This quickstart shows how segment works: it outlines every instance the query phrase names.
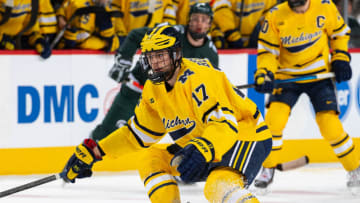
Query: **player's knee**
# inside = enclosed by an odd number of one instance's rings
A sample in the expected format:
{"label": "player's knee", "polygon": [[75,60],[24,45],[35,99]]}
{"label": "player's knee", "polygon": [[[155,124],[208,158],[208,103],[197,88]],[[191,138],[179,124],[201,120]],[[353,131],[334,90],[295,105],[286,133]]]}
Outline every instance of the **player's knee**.
{"label": "player's knee", "polygon": [[204,188],[204,192],[205,196],[209,202],[224,202],[228,203],[233,202],[244,202],[248,203],[253,202],[258,202],[255,196],[254,196],[244,188],[244,176],[234,169],[222,167],[217,169],[213,170],[208,177]]}
{"label": "player's knee", "polygon": [[147,194],[152,203],[180,203],[180,194],[178,186],[176,182],[176,181],[172,175],[162,172],[156,172],[152,174],[151,174],[143,180]]}
{"label": "player's knee", "polygon": [[329,141],[332,142],[336,141],[340,139],[346,135],[344,131],[343,127],[339,118],[335,111],[331,110],[330,111],[326,111],[318,112],[316,115],[316,121],[319,127],[321,133],[324,138]]}
{"label": "player's knee", "polygon": [[285,127],[289,117],[291,109],[290,106],[284,103],[280,102],[271,102],[270,107],[267,112],[265,118],[265,120],[271,131],[273,135],[281,135]]}

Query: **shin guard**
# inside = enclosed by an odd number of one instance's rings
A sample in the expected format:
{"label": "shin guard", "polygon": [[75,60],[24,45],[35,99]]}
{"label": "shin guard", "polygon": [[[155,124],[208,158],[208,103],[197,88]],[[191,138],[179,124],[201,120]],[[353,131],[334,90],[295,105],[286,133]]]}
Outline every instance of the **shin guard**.
{"label": "shin guard", "polygon": [[359,167],[359,157],[354,151],[355,146],[350,136],[345,132],[341,123],[335,111],[324,111],[316,113],[316,120],[320,130],[321,134],[330,144],[339,160],[343,166],[347,171],[351,171]]}

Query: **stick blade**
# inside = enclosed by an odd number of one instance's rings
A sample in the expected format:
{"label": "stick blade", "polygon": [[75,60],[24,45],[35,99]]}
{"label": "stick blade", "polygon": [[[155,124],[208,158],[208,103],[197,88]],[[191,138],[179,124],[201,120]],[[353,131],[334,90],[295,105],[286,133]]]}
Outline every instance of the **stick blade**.
{"label": "stick blade", "polygon": [[300,167],[302,167],[308,164],[309,163],[309,159],[306,155],[299,158],[288,162],[282,163],[277,165],[276,168],[277,169],[281,171],[286,171],[299,168]]}

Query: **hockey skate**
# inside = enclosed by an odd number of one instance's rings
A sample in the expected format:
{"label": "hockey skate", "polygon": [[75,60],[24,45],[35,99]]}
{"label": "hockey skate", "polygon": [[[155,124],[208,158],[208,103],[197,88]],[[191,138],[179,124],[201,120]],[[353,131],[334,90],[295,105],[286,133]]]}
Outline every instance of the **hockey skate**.
{"label": "hockey skate", "polygon": [[354,195],[360,195],[360,167],[358,167],[358,168],[354,170],[349,172],[348,175],[347,187],[349,188],[350,192]]}
{"label": "hockey skate", "polygon": [[259,195],[264,195],[268,193],[269,193],[269,185],[272,183],[274,175],[275,169],[276,168],[262,168],[262,170],[258,178],[254,180],[254,185],[256,189],[255,193]]}

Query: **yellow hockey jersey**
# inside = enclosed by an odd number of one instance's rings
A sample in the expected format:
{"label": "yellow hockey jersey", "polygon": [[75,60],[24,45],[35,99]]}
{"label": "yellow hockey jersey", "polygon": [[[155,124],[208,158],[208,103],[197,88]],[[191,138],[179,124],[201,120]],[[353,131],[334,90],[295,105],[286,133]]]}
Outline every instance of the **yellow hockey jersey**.
{"label": "yellow hockey jersey", "polygon": [[164,10],[169,0],[114,0],[112,4],[121,5],[121,10],[124,14],[123,21],[125,29],[123,32],[127,34],[132,30],[138,28],[145,27],[154,27],[158,23],[162,23],[163,19]]}
{"label": "yellow hockey jersey", "polygon": [[300,14],[292,11],[286,2],[274,7],[267,15],[260,33],[258,43],[258,55],[257,62],[258,68],[266,68],[276,74],[276,79],[285,79],[304,75],[320,73],[325,73],[330,71],[329,62],[329,37],[332,50],[332,55],[331,60],[340,60],[349,61],[348,48],[348,42],[350,33],[350,29],[344,22],[336,7],[331,0],[310,0],[310,8],[304,13]]}
{"label": "yellow hockey jersey", "polygon": [[186,25],[187,25],[189,20],[188,15],[189,15],[190,7],[196,3],[211,3],[211,0],[171,0],[171,1],[167,6],[165,9],[164,13],[164,17],[163,17],[165,22],[168,22],[173,25],[177,24]]}
{"label": "yellow hockey jersey", "polygon": [[[246,41],[248,40],[256,25],[264,14],[267,11],[277,3],[277,0],[219,0],[215,0],[213,5],[214,15],[214,22],[216,26],[220,28],[221,32],[225,33],[225,32],[236,29],[239,29],[243,39]],[[243,9],[241,12],[241,5],[244,1]],[[241,23],[241,29],[239,27]]]}
{"label": "yellow hockey jersey", "polygon": [[[14,0],[10,18],[4,24],[0,25],[0,40],[2,39],[2,35],[5,34],[14,37],[19,33],[28,25],[30,20],[32,7],[31,6],[31,0]],[[39,22],[37,20],[34,25],[24,33],[24,35],[28,35],[30,36],[29,41],[29,46],[33,46],[36,40],[43,37],[40,32]],[[0,0],[0,15],[5,12],[5,6],[6,0]],[[39,1],[40,5],[41,1]],[[0,17],[1,21],[2,17]]]}
{"label": "yellow hockey jersey", "polygon": [[50,1],[51,0],[39,0],[39,12],[38,21],[39,19],[40,32],[43,34],[56,34],[57,30],[57,22],[55,12]]}
{"label": "yellow hockey jersey", "polygon": [[178,144],[183,147],[187,144],[189,140],[195,137],[203,137],[210,141],[213,145],[215,150],[215,160],[221,160],[221,158],[233,145],[238,140],[256,141],[271,138],[271,134],[260,113],[256,105],[241,92],[232,85],[227,78],[224,72],[214,69],[209,61],[205,59],[185,59],[184,57],[176,82],[171,90],[167,91],[165,84],[156,85],[148,80],[145,84],[141,98],[135,110],[135,115],[128,121],[128,125],[119,129],[99,142],[99,144],[106,154],[112,156],[119,156],[133,150],[151,146],[157,142],[167,133]]}
{"label": "yellow hockey jersey", "polygon": [[[89,14],[83,15],[75,17],[70,23],[70,27],[76,30],[75,32],[64,31],[64,38],[69,40],[76,41],[78,48],[86,49],[90,49],[97,50],[102,49],[108,46],[107,41],[103,38],[113,38],[113,41],[109,50],[112,51],[116,50],[119,46],[119,42],[117,36],[116,38],[115,26],[113,26],[104,30],[100,30],[97,28],[95,23],[96,19],[96,13],[91,13]],[[94,1],[90,0],[65,0],[63,3],[61,8],[57,10],[57,15],[65,16],[66,21],[70,19],[77,9],[91,6],[95,6]],[[117,9],[112,7],[108,3],[105,8],[106,11],[114,11]],[[111,18],[112,22],[114,22],[114,18]]]}

